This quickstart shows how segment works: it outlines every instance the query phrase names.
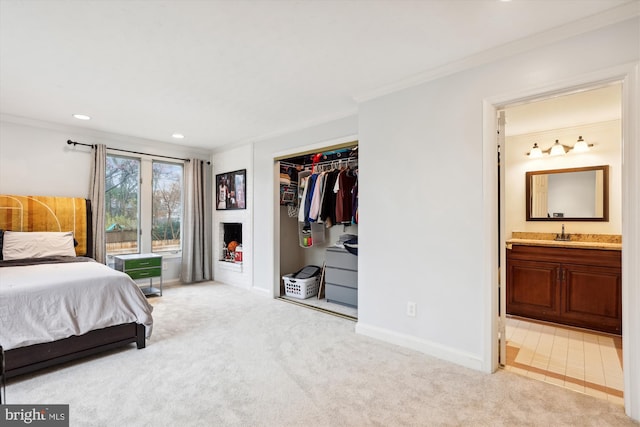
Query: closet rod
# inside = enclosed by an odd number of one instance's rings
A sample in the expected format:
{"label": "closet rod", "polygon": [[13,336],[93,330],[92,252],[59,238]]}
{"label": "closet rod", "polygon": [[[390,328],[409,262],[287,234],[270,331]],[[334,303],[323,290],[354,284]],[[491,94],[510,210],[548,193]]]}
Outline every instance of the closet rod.
{"label": "closet rod", "polygon": [[[324,161],[313,164],[313,166],[323,166],[335,164],[339,164],[345,162],[349,165],[349,163],[357,163],[359,158],[355,157],[346,157],[344,158],[339,158],[337,159]],[[311,164],[307,165],[304,166],[311,166]]]}
{"label": "closet rod", "polygon": [[284,161],[280,161],[280,165],[283,165],[291,167],[301,166],[303,165],[300,165]]}
{"label": "closet rod", "polygon": [[[190,162],[190,159],[161,155],[152,154],[148,153],[134,151],[115,148],[105,147],[110,150],[124,152],[133,154],[146,155],[150,156],[170,159],[177,160],[181,160],[186,162]],[[85,146],[89,147],[94,148],[94,145],[67,140],[67,144],[76,146],[77,145]],[[207,160],[207,164],[211,164],[211,162]]]}
{"label": "closet rod", "polygon": [[[304,157],[308,155],[312,155],[318,153],[318,149],[313,149],[276,157],[273,160],[278,161],[295,158]],[[339,150],[343,148],[349,148],[353,149],[358,147],[358,141],[357,140],[329,146],[323,148],[324,151],[332,151]]]}

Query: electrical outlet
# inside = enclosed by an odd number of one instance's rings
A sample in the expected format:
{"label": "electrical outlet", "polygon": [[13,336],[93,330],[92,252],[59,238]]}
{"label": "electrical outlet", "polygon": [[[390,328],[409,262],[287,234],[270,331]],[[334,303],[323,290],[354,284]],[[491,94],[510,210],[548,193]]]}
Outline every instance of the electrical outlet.
{"label": "electrical outlet", "polygon": [[408,302],[407,305],[407,316],[411,317],[415,317],[416,315],[416,311],[417,307],[415,302]]}
{"label": "electrical outlet", "polygon": [[162,264],[162,268],[163,270],[167,270],[168,266],[168,263],[167,262],[163,262]]}

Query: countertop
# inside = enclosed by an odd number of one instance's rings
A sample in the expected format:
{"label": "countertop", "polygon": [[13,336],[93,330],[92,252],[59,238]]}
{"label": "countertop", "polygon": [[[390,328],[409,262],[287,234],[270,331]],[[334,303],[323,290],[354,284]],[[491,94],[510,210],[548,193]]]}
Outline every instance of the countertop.
{"label": "countertop", "polygon": [[570,241],[564,241],[554,240],[556,235],[552,233],[514,232],[513,231],[512,238],[506,241],[507,248],[511,249],[513,245],[538,246],[555,247],[593,249],[612,250],[622,250],[622,243],[620,235],[577,234],[570,234]]}

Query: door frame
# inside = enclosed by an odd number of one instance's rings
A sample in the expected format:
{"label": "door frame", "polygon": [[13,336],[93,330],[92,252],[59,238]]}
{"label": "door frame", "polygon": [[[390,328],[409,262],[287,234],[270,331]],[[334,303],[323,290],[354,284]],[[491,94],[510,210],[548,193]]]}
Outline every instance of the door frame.
{"label": "door frame", "polygon": [[498,240],[498,230],[505,223],[502,216],[498,225],[498,176],[496,148],[497,111],[507,105],[549,97],[575,90],[591,88],[603,84],[616,81],[622,83],[622,230],[623,242],[622,265],[623,344],[624,374],[624,397],[625,413],[632,418],[640,420],[640,313],[636,309],[640,304],[640,214],[640,192],[636,183],[640,181],[640,132],[637,118],[640,113],[638,102],[640,96],[639,77],[640,63],[634,62],[542,86],[531,87],[493,97],[483,99],[483,187],[485,191],[483,197],[484,263],[485,268],[484,277],[485,336],[490,337],[491,343],[486,343],[484,359],[488,363],[483,369],[493,373],[499,366],[499,354],[498,337],[500,322],[498,310],[498,281],[501,275],[504,284],[505,273],[498,271],[498,250],[504,255],[505,236],[502,232]]}

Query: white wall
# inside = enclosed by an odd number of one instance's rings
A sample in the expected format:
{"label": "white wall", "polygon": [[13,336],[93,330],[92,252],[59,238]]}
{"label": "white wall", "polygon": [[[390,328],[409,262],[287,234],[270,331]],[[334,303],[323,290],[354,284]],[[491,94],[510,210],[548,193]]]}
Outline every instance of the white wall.
{"label": "white wall", "polygon": [[[621,234],[622,228],[622,185],[621,181],[622,175],[621,148],[622,144],[621,124],[618,120],[592,124],[507,137],[505,147],[506,177],[505,175],[506,222],[507,238],[510,238],[513,231],[560,233],[561,223],[554,221],[526,221],[526,213],[525,172],[530,171],[558,169],[589,166],[609,165],[609,222],[564,221],[568,233]],[[526,155],[536,141],[545,149],[557,138],[571,146],[570,140],[574,142],[578,134],[596,145],[590,152],[577,154],[569,153],[564,156],[551,157],[547,156],[541,159],[529,159]],[[546,141],[546,145],[541,145],[539,141]]]}
{"label": "white wall", "polygon": [[[638,60],[638,37],[638,20],[634,19],[546,46],[362,103],[359,110],[360,180],[359,317],[358,332],[406,345],[476,369],[490,370],[494,362],[487,356],[494,340],[487,332],[486,290],[491,284],[485,282],[485,272],[493,267],[485,265],[485,226],[498,218],[484,219],[484,192],[496,190],[483,187],[485,167],[494,170],[496,164],[483,165],[483,101],[507,93],[544,87],[606,68]],[[417,317],[411,318],[405,314],[408,301],[417,303]],[[402,250],[402,260],[392,256],[394,250]]]}
{"label": "white wall", "polygon": [[[252,158],[253,149],[252,145],[249,144],[214,154],[213,159],[214,191],[213,200],[217,199],[215,180],[215,175],[246,169],[246,209],[230,210],[214,210],[213,227],[214,279],[221,282],[230,284],[248,289],[252,287],[254,253],[253,248],[253,220],[252,216],[254,191],[252,180],[253,175]],[[243,223],[242,230],[243,262],[241,266],[219,261],[221,257],[222,244],[220,224],[225,222],[230,223]]]}
{"label": "white wall", "polygon": [[78,197],[89,197],[90,156],[86,148],[80,147],[76,150],[67,145],[66,140],[84,141],[84,136],[77,134],[73,134],[68,131],[49,129],[28,126],[4,121],[0,121],[0,193],[5,194]]}
{"label": "white wall", "polygon": [[[89,198],[91,159],[90,148],[80,146],[72,147],[65,142],[69,139],[88,144],[102,143],[110,147],[183,158],[193,157],[205,159],[210,158],[210,152],[161,142],[86,130],[81,128],[59,125],[3,115],[0,121],[0,194],[82,197]],[[168,256],[164,260],[167,268],[163,273],[165,282],[178,281],[180,274],[180,258]]]}

